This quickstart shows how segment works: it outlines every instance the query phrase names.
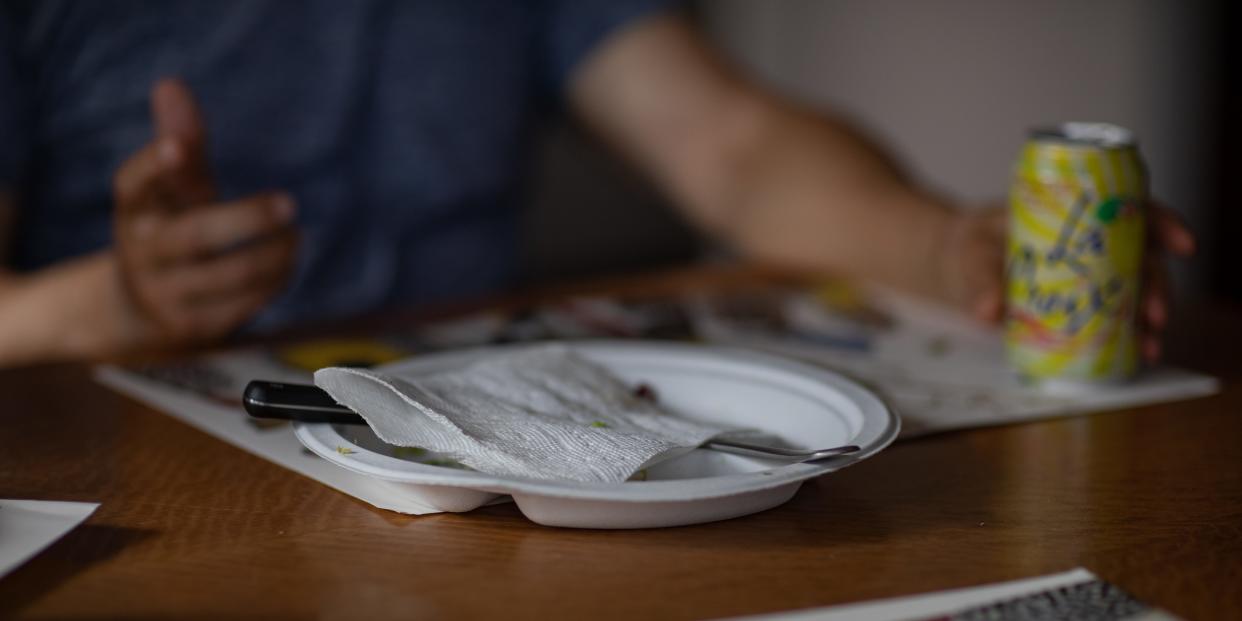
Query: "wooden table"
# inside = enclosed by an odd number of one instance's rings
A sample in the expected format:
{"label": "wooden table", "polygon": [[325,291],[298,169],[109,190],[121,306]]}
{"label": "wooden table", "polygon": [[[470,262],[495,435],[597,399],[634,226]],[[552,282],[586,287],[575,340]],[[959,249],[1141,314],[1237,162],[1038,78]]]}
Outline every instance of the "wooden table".
{"label": "wooden table", "polygon": [[[1224,393],[1211,398],[1002,428],[956,432],[900,443],[860,465],[809,483],[789,504],[765,513],[713,524],[648,531],[578,531],[536,526],[506,504],[459,515],[411,517],[380,511],[212,438],[92,383],[86,366],[65,365],[0,372],[0,497],[95,501],[104,503],[86,523],[0,582],[0,613],[32,618],[105,617],[539,618],[698,619],[811,607],[1009,580],[1084,566],[1152,603],[1192,619],[1242,618],[1242,375],[1238,362],[1238,313],[1216,309],[1182,316],[1174,353],[1176,361],[1224,375]],[[659,291],[722,281],[719,272],[693,271],[596,286],[594,290]]]}

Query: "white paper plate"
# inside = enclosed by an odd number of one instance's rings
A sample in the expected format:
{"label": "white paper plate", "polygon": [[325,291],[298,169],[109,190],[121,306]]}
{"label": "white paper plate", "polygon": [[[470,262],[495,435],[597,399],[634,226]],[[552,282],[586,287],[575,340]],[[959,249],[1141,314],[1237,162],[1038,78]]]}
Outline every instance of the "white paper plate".
{"label": "white paper plate", "polygon": [[[737,517],[774,507],[790,499],[804,481],[859,462],[884,448],[898,435],[900,420],[873,392],[845,377],[822,368],[743,350],[696,345],[653,342],[583,341],[570,344],[576,352],[604,366],[629,384],[645,383],[654,388],[661,406],[681,416],[760,430],[799,448],[824,448],[854,443],[863,449],[857,453],[811,464],[792,464],[700,449],[649,468],[647,480],[602,485],[497,476],[421,463],[375,437],[367,426],[296,424],[296,436],[309,450],[347,469],[394,483],[393,491],[446,511],[468,511],[503,495],[510,495],[527,518],[545,525],[591,528],[638,528],[682,525]],[[428,354],[378,368],[388,374],[412,376],[458,368],[482,357],[531,345],[517,345]]]}

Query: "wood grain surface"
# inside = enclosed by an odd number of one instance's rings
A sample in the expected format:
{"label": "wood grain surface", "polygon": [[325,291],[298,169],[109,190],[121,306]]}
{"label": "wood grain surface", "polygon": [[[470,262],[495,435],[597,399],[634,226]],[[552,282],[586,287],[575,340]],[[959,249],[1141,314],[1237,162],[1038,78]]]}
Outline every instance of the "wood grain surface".
{"label": "wood grain surface", "polygon": [[[91,519],[0,582],[0,615],[27,618],[440,618],[701,619],[811,607],[1010,580],[1084,566],[1141,598],[1191,619],[1242,619],[1242,385],[1236,353],[1242,346],[1233,309],[1212,308],[1183,314],[1171,347],[1176,361],[1223,375],[1224,392],[1212,398],[1006,427],[949,433],[898,443],[870,461],[808,483],[789,504],[757,515],[712,524],[645,531],[558,530],[529,523],[509,504],[466,513],[412,517],[381,511],[244,452],[95,384],[83,364],[0,371],[0,497],[103,502]],[[657,292],[740,280],[710,269],[593,286],[594,291]]]}

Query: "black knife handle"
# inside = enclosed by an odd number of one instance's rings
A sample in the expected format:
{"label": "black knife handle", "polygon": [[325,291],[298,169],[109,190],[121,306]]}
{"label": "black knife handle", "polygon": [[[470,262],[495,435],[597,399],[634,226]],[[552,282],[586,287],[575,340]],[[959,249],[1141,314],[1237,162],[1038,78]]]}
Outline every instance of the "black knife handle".
{"label": "black knife handle", "polygon": [[346,424],[366,424],[362,418],[347,408],[337,403],[328,393],[313,385],[295,384],[255,380],[246,385],[242,399],[244,408],[249,415],[256,418],[297,420],[304,422]]}

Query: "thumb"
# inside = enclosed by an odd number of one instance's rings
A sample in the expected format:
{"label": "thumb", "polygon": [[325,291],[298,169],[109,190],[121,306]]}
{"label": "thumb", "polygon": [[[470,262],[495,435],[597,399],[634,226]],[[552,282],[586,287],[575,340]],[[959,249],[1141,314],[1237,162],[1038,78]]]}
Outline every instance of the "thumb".
{"label": "thumb", "polygon": [[1004,282],[998,275],[988,274],[978,282],[974,298],[971,302],[970,312],[978,320],[989,324],[999,322],[1004,314]]}
{"label": "thumb", "polygon": [[155,132],[155,140],[158,144],[162,157],[172,166],[166,187],[173,202],[187,203],[206,202],[215,198],[215,188],[208,168],[206,148],[206,129],[201,112],[192,93],[182,80],[175,78],[164,78],[155,83],[151,93],[151,110]]}
{"label": "thumb", "polygon": [[158,81],[152,89],[151,98],[151,110],[155,128],[156,138],[173,138],[190,147],[201,147],[205,137],[205,127],[201,113],[191,91],[182,80],[175,78],[165,78]]}
{"label": "thumb", "polygon": [[976,319],[986,323],[998,323],[1004,312],[1005,288],[1004,259],[1007,215],[1005,211],[995,209],[960,213],[952,225],[947,246],[948,255],[945,267],[948,271],[946,282],[950,299]]}
{"label": "thumb", "polygon": [[1008,217],[1007,208],[993,208],[982,212],[979,221],[980,232],[977,234],[978,254],[972,266],[975,272],[972,276],[970,286],[974,293],[974,298],[971,302],[971,311],[975,318],[986,323],[997,323],[1002,319],[1005,309],[1006,285],[1006,276],[1004,270]]}

